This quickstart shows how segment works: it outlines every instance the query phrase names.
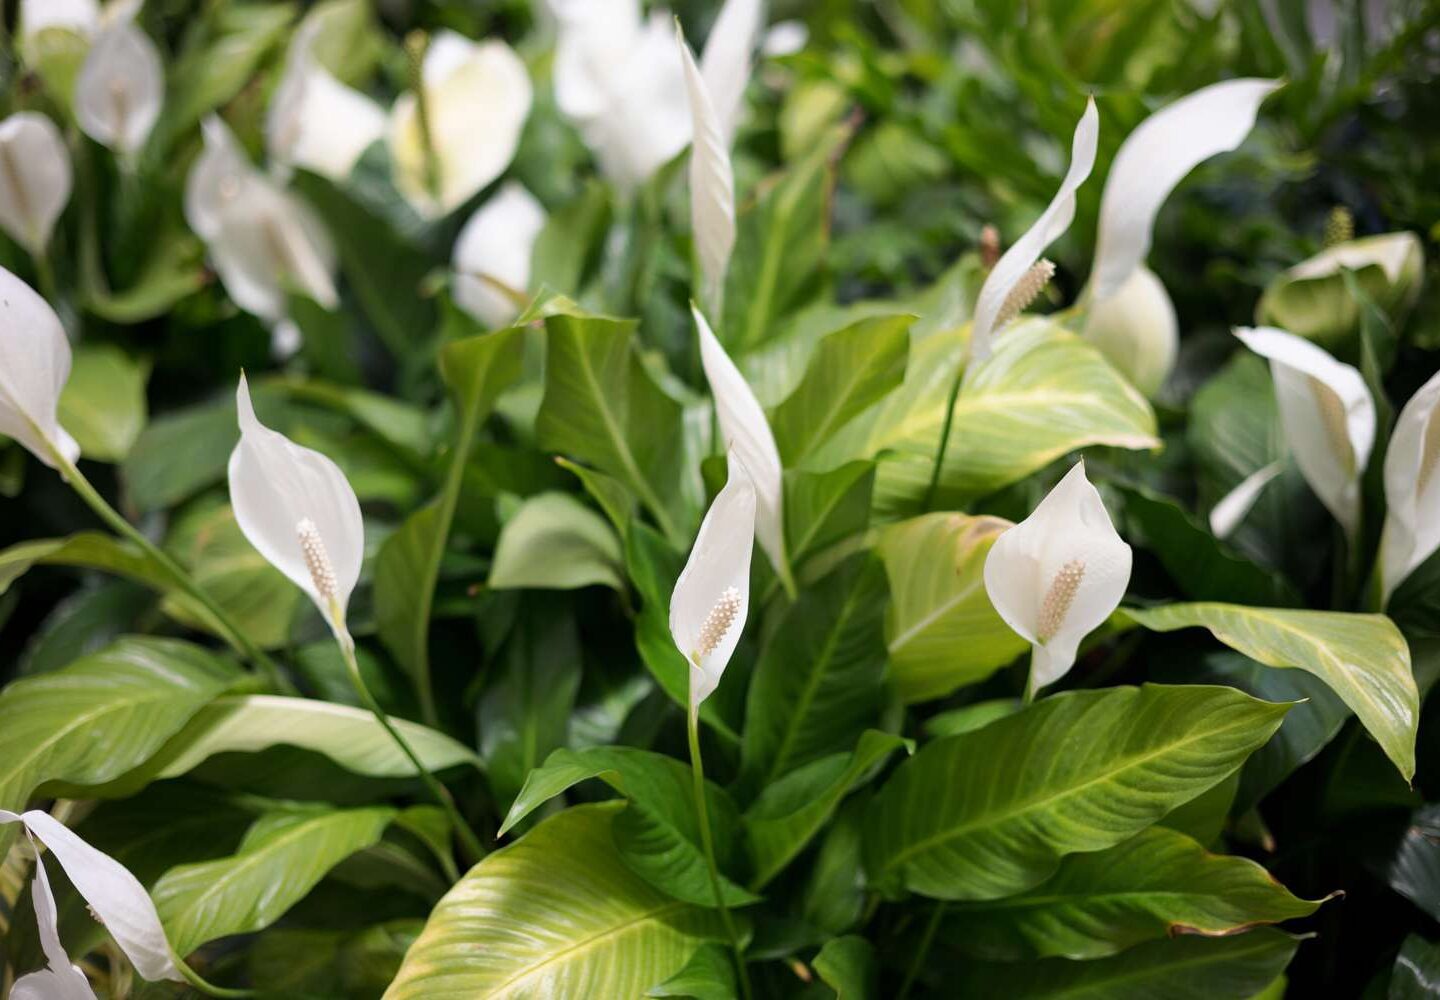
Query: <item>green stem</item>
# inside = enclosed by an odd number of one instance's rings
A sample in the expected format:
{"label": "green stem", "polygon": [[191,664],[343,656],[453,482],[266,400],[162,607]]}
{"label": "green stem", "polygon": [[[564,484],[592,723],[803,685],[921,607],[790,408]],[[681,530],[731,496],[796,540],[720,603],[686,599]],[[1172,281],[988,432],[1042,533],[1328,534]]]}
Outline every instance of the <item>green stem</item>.
{"label": "green stem", "polygon": [[58,286],[54,268],[49,258],[49,247],[44,247],[35,253],[32,258],[35,267],[40,294],[48,303],[59,303]]}
{"label": "green stem", "polygon": [[352,639],[345,633],[337,639],[353,684],[365,707],[369,710],[416,769],[418,776],[441,807],[446,812],[469,861],[473,863],[487,854],[476,835],[461,815],[449,791],[427,769],[368,689],[360,672]]}
{"label": "green stem", "polygon": [[738,935],[731,915],[725,903],[716,860],[706,800],[703,767],[699,740],[698,705],[692,705],[688,713],[688,738],[692,767],[693,789],[703,849],[706,857],[713,894],[735,958],[743,999],[750,1000],[752,994],[746,964]]}
{"label": "green stem", "polygon": [[187,982],[198,990],[212,997],[225,998],[247,998],[257,996],[257,991],[248,989],[237,989],[220,987],[210,983],[202,977],[184,961],[176,957],[174,963],[177,969]]}
{"label": "green stem", "polygon": [[925,928],[922,939],[895,1000],[905,1000],[916,980],[931,948],[946,907],[946,901],[938,900],[935,906]]}
{"label": "green stem", "polygon": [[72,462],[52,447],[51,456],[65,481],[107,525],[137,546],[169,576],[174,584],[203,608],[224,633],[224,637],[262,671],[276,690],[293,694],[295,690],[278,665],[239,628],[228,615],[176,560],[153,543],[107,502]]}
{"label": "green stem", "polygon": [[966,367],[963,360],[957,368],[948,396],[939,443],[933,464],[931,477],[923,501],[922,510],[929,510],[939,485],[945,455],[952,426],[954,412]]}

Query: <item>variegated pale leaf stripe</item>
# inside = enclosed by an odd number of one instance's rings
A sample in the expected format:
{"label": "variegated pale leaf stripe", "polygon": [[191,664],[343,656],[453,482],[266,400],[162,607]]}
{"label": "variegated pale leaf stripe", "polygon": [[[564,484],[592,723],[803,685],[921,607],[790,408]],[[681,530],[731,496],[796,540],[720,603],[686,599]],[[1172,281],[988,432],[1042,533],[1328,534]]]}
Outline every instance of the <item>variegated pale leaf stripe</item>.
{"label": "variegated pale leaf stripe", "polygon": [[1394,623],[1385,615],[1250,607],[1218,603],[1182,603],[1147,609],[1127,609],[1123,612],[1142,626],[1157,631],[1170,631],[1194,626],[1205,627],[1221,642],[1270,667],[1303,669],[1324,681],[1358,717],[1408,782],[1414,776],[1419,696],[1406,640]]}
{"label": "variegated pale leaf stripe", "polygon": [[610,827],[622,803],[573,807],[541,823],[515,844],[492,854],[469,872],[437,905],[385,995],[385,1000],[479,1000],[486,998],[638,997],[682,968],[701,944],[724,936],[717,913],[666,897],[623,864]]}
{"label": "variegated pale leaf stripe", "polygon": [[713,104],[707,85],[677,23],[677,43],[681,51],[693,130],[693,145],[689,168],[692,229],[702,276],[702,298],[708,315],[718,323],[726,272],[736,239],[735,207],[733,173],[725,130]]}

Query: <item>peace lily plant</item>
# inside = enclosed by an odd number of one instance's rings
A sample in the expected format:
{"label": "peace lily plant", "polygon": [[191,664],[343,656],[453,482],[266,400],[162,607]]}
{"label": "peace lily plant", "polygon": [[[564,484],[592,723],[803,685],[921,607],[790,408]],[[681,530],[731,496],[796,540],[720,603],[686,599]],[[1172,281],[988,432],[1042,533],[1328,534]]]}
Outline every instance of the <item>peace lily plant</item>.
{"label": "peace lily plant", "polygon": [[0,992],[27,1000],[162,995],[384,997],[874,997],[1420,995],[1436,948],[1437,775],[1427,752],[1440,571],[1440,352],[1426,192],[1434,189],[1426,26],[1402,5],[1327,21],[1325,3],[1279,27],[1222,5],[1027,5],[876,5],[537,0],[534,4],[21,0],[0,127],[0,522]]}

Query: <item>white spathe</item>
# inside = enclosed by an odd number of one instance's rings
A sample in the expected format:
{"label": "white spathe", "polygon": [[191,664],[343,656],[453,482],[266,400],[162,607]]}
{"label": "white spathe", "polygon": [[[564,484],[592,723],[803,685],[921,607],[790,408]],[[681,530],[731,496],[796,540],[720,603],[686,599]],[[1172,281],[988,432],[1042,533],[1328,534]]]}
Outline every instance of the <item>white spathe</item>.
{"label": "white spathe", "polygon": [[999,259],[982,286],[975,306],[970,347],[973,358],[981,362],[990,356],[996,320],[1011,291],[1039,259],[1045,249],[1065,232],[1075,215],[1075,192],[1093,168],[1098,141],[1099,125],[1095,102],[1090,98],[1074,132],[1070,164],[1066,174],[1052,201],[1036,221]]}
{"label": "white spathe", "polygon": [[672,638],[690,665],[690,708],[693,713],[717,687],[739,640],[748,615],[750,565],[756,526],[756,494],[742,460],[733,449],[728,456],[728,478],[703,520],[688,559],[672,591],[669,618]]}
{"label": "white spathe", "polygon": [[[174,962],[167,938],[151,898],[133,874],[116,860],[91,846],[50,814],[36,810],[18,814],[0,809],[0,824],[21,823],[32,838],[38,837],[67,874],[74,887],[144,979],[184,981]],[[35,987],[34,997],[84,997],[56,932],[54,900],[43,868],[45,858],[37,856],[35,906],[49,968],[40,980],[31,980],[26,989]],[[56,986],[71,992],[46,993],[42,990]]]}
{"label": "white spathe", "polygon": [[59,318],[47,302],[13,273],[0,267],[0,433],[15,440],[48,466],[57,467],[56,451],[70,464],[78,459],[80,450],[76,441],[59,424],[57,414],[59,399],[71,371],[72,351]]}
{"label": "white spathe", "polygon": [[454,292],[456,303],[473,317],[493,328],[505,327],[519,314],[529,284],[534,244],[546,222],[545,209],[520,182],[508,181],[476,211],[462,228],[453,250]]}
{"label": "white spathe", "polygon": [[74,96],[74,110],[77,122],[83,132],[98,143],[132,157],[144,144],[159,117],[163,105],[165,85],[163,63],[155,44],[134,22],[140,3],[118,0],[108,7],[76,80]]}
{"label": "white spathe", "polygon": [[68,201],[72,190],[72,168],[65,142],[59,130],[49,118],[37,112],[23,111],[11,115],[0,122],[0,228],[35,257],[43,254],[57,221]]}
{"label": "white spathe", "polygon": [[1283,472],[1283,463],[1276,461],[1263,467],[1247,476],[1219,501],[1213,507],[1208,518],[1212,533],[1218,538],[1227,538],[1246,517],[1270,482]]}
{"label": "white spathe", "polygon": [[751,76],[753,59],[763,21],[761,0],[726,0],[713,24],[701,57],[700,68],[715,113],[720,135],[726,148],[733,142],[743,104],[744,92]]}
{"label": "white spathe", "polygon": [[1032,644],[1031,693],[1060,679],[1073,666],[1081,640],[1107,619],[1118,606],[1130,581],[1132,550],[1118,535],[1096,488],[1086,479],[1083,461],[1076,464],[1025,520],[1001,533],[985,560],[984,581],[991,603],[1010,628]]}
{"label": "white spathe", "polygon": [[784,537],[783,492],[783,468],[775,439],[758,399],[711,329],[703,314],[692,303],[692,312],[698,333],[702,366],[709,384],[724,445],[744,466],[756,497],[755,534],[778,576],[790,587],[791,579]]}
{"label": "white spathe", "polygon": [[1370,456],[1376,433],[1376,410],[1359,370],[1338,361],[1315,343],[1277,328],[1237,328],[1235,334],[1247,347],[1269,360],[1281,424],[1289,448],[1312,490],[1354,541],[1360,525],[1360,480]]}
{"label": "white spathe", "polygon": [[1383,472],[1387,510],[1380,555],[1382,595],[1385,601],[1410,573],[1440,548],[1440,373],[1436,373],[1415,393],[1400,412],[1386,452]]}
{"label": "white spathe", "polygon": [[684,69],[694,137],[689,169],[692,232],[700,265],[702,283],[701,297],[711,315],[719,319],[725,277],[736,238],[734,183],[728,140],[721,118],[712,102],[706,79],[697,66],[678,24],[676,35]]}
{"label": "white spathe", "polygon": [[432,193],[427,182],[426,150],[420,124],[417,94],[406,92],[392,106],[388,128],[388,140],[396,186],[414,209],[425,218],[437,218],[449,214],[500,175],[513,159],[534,95],[525,64],[508,45],[498,39],[476,43],[452,31],[441,31],[431,40],[421,72],[436,172],[436,190]]}
{"label": "white spathe", "polygon": [[[342,644],[350,640],[345,620],[348,601],[359,578],[364,552],[364,528],[359,502],[345,475],[329,457],[295,443],[258,422],[243,373],[236,394],[237,415],[241,436],[229,460],[228,477],[231,502],[239,528],[261,555],[310,596]],[[329,569],[329,580],[321,580],[315,569]],[[307,555],[306,546],[317,540],[318,548]]]}
{"label": "white spathe", "polygon": [[1147,266],[1139,265],[1114,294],[1090,305],[1082,335],[1097,346],[1111,363],[1148,397],[1153,397],[1164,383],[1174,365],[1178,351],[1179,337],[1178,320],[1174,306],[1162,282]]}
{"label": "white spathe", "polygon": [[26,43],[42,30],[54,28],[68,30],[82,36],[88,36],[100,22],[100,0],[21,0],[19,18],[19,34]]}

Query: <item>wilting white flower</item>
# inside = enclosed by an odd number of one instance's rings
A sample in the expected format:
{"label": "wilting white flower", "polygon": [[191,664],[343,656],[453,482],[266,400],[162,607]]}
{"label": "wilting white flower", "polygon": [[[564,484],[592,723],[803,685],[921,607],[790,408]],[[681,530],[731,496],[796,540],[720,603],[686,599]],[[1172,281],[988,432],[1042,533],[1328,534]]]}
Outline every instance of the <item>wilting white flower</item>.
{"label": "wilting white flower", "polygon": [[719,133],[726,148],[733,142],[743,101],[744,92],[751,75],[753,57],[763,20],[761,0],[726,0],[715,19],[702,54],[700,66],[711,103],[716,114]]}
{"label": "wilting white flower", "polygon": [[253,409],[246,379],[242,374],[236,394],[237,414],[241,436],[229,460],[228,477],[231,502],[239,528],[261,555],[310,596],[342,645],[351,642],[345,618],[348,601],[359,577],[364,551],[364,527],[358,499],[340,468],[324,454],[298,445],[260,423]]}
{"label": "wilting white flower", "polygon": [[285,72],[267,111],[265,126],[267,153],[274,163],[305,169],[338,181],[345,179],[366,149],[386,132],[386,113],[369,97],[337,80],[316,58],[313,47],[323,23],[320,19],[307,19],[290,43]]}
{"label": "wilting white flower", "polygon": [[1083,461],[1076,464],[1025,520],[1001,533],[985,560],[984,581],[991,603],[1010,628],[1033,645],[1029,690],[1033,692],[1060,679],[1073,665],[1081,640],[1110,616],[1123,597],[1131,574],[1132,551],[1116,532],[1097,490],[1086,479]]}
{"label": "wilting white flower", "polygon": [[519,313],[530,279],[533,247],[546,222],[545,210],[523,185],[512,181],[507,183],[472,215],[461,230],[453,251],[454,293],[457,305],[491,328],[500,328],[510,323]]}
{"label": "wilting white flower", "polygon": [[185,197],[186,218],[192,229],[206,242],[211,261],[231,298],[242,308],[275,326],[287,317],[287,290],[292,284],[328,310],[339,305],[332,275],[336,268],[336,254],[328,233],[308,205],[252,166],[232,134],[219,118],[211,116],[202,123],[205,148],[188,175]]}
{"label": "wilting white flower", "polygon": [[793,584],[785,548],[783,506],[783,471],[778,448],[762,407],[744,377],[725,351],[701,312],[692,305],[692,311],[698,332],[702,365],[713,396],[720,429],[725,445],[743,464],[755,495],[755,534],[777,574],[789,589]]}
{"label": "wilting white flower", "polygon": [[25,111],[11,115],[0,122],[0,228],[35,257],[43,254],[58,219],[69,199],[72,185],[71,163],[62,135],[51,120],[41,113]]}
{"label": "wilting white flower", "polygon": [[1007,302],[1013,303],[1012,292],[1032,272],[1044,250],[1066,231],[1075,214],[1075,192],[1088,176],[1094,164],[1099,132],[1098,114],[1092,97],[1087,104],[1074,132],[1070,165],[1059,189],[1050,204],[1025,234],[1010,247],[993,268],[981,288],[977,301],[972,325],[971,354],[981,362],[990,356],[993,336],[1005,315]]}
{"label": "wilting white flower", "polygon": [[[97,850],[48,813],[34,810],[19,814],[0,809],[0,824],[22,823],[32,842],[38,837],[64,870],[71,882],[144,980],[182,980],[151,897],[131,872],[111,857]],[[58,937],[56,908],[45,867],[44,857],[37,852],[33,897],[42,947],[50,968],[20,978],[13,987],[11,997],[41,1000],[67,1000],[94,997],[83,974],[72,965]]]}
{"label": "wilting white flower", "polygon": [[143,146],[159,116],[164,100],[164,72],[160,55],[153,42],[134,22],[140,6],[139,0],[114,0],[105,11],[100,30],[95,36],[76,81],[74,96],[75,117],[82,131],[96,142],[127,155],[133,155]]}
{"label": "wilting white flower", "polygon": [[1112,163],[1101,200],[1095,261],[1088,291],[1091,306],[1083,333],[1142,391],[1151,396],[1160,388],[1173,365],[1178,345],[1178,328],[1174,307],[1162,283],[1143,265],[1151,247],[1155,217],[1175,186],[1198,164],[1212,156],[1235,149],[1253,128],[1260,103],[1281,84],[1271,80],[1237,79],[1202,88],[1149,116],[1126,138]]}
{"label": "wilting white flower", "polygon": [[1376,433],[1375,407],[1359,371],[1340,362],[1312,342],[1275,328],[1236,329],[1235,333],[1247,347],[1269,360],[1280,418],[1287,444],[1308,484],[1353,541],[1360,524],[1360,478],[1366,466]]}
{"label": "wilting white flower", "polygon": [[1385,600],[1411,572],[1440,548],[1440,373],[1429,379],[1410,399],[1400,413],[1385,456],[1384,477],[1387,512],[1381,547],[1381,575],[1382,595]]}
{"label": "wilting white flower", "polygon": [[26,44],[39,32],[48,29],[64,29],[82,36],[88,36],[100,22],[100,6],[98,0],[21,0],[19,18],[19,35]]}
{"label": "wilting white flower", "polygon": [[718,319],[726,272],[736,237],[734,187],[728,140],[705,79],[696,64],[677,22],[676,35],[682,60],[693,128],[694,140],[689,167],[692,229],[702,276],[702,299],[713,316]]}
{"label": "wilting white flower", "polygon": [[756,527],[756,495],[743,461],[734,449],[728,455],[728,478],[703,520],[691,552],[672,592],[669,619],[673,641],[690,664],[690,705],[693,712],[717,687],[742,633],[748,613],[750,563]]}
{"label": "wilting white flower", "polygon": [[0,267],[0,434],[9,436],[50,467],[57,467],[56,452],[72,463],[79,457],[79,445],[58,423],[57,406],[71,369],[72,352],[61,322],[49,304],[14,274]]}
{"label": "wilting white flower", "polygon": [[606,175],[620,188],[633,189],[681,151],[691,136],[683,67],[673,41],[668,13],[656,9],[642,25],[639,0],[550,0],[559,25],[554,65],[555,97],[561,112],[576,126]]}
{"label": "wilting white flower", "polygon": [[509,46],[499,39],[476,43],[452,31],[441,31],[432,38],[421,70],[435,171],[435,192],[428,187],[426,151],[416,93],[408,91],[395,102],[390,115],[388,139],[397,188],[417,212],[428,218],[440,217],[454,210],[501,174],[511,162],[532,103],[532,86],[523,62]]}

